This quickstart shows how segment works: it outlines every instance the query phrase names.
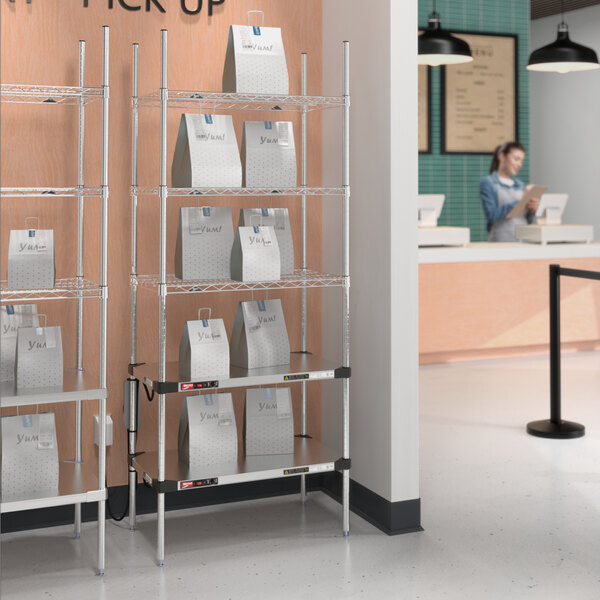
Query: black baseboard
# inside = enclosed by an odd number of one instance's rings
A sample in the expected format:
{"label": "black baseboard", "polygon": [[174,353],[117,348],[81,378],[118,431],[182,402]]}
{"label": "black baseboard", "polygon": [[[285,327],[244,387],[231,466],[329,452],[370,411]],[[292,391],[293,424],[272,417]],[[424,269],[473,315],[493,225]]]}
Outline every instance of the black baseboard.
{"label": "black baseboard", "polygon": [[[165,510],[173,510],[300,493],[300,477],[285,477],[283,478],[187,491],[182,493],[169,493],[165,495]],[[351,480],[350,494],[351,502],[351,510],[389,535],[421,531],[420,518],[420,499],[391,503],[362,485]],[[74,506],[56,507],[9,513],[1,515],[1,529],[3,533],[69,524],[73,523]],[[341,473],[336,472],[323,475],[307,475],[307,489],[311,491],[323,491],[338,501],[341,501]],[[144,485],[137,485],[136,514],[147,514],[156,512],[156,493]],[[109,488],[109,501],[111,510],[116,516],[120,516],[127,505],[128,491],[127,485]],[[97,519],[97,503],[82,504],[82,522],[93,521]],[[110,518],[110,512],[107,508],[107,518]]]}
{"label": "black baseboard", "polygon": [[[388,535],[395,535],[422,531],[420,508],[420,499],[416,499],[394,502],[389,501],[367,488],[351,479],[350,484],[350,510],[358,515]],[[323,491],[335,499],[341,502],[342,490],[342,475],[338,472],[324,474],[322,485]]]}

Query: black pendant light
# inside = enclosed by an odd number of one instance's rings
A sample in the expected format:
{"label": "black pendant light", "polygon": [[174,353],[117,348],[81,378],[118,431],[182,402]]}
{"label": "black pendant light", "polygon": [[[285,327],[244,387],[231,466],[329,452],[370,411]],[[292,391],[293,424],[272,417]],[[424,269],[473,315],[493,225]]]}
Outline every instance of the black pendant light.
{"label": "black pendant light", "polygon": [[434,0],[433,5],[433,11],[428,17],[428,24],[427,28],[418,38],[418,63],[431,66],[435,66],[466,63],[473,61],[471,50],[469,46],[465,41],[454,36],[449,32],[442,29],[440,16],[436,11],[436,5]]}
{"label": "black pendant light", "polygon": [[561,0],[561,22],[558,26],[557,40],[536,50],[531,53],[526,69],[533,71],[567,73],[569,72],[591,70],[600,68],[596,52],[590,48],[571,41],[568,32],[568,28],[564,20],[564,2]]}

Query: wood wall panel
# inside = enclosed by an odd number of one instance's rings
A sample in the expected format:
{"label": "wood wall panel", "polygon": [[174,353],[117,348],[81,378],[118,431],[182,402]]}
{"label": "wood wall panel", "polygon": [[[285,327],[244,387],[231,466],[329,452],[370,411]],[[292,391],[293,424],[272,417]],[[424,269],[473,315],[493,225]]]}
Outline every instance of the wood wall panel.
{"label": "wood wall panel", "polygon": [[[300,52],[309,52],[308,94],[321,93],[321,0],[228,0],[208,18],[206,5],[198,16],[184,16],[175,0],[162,0],[168,12],[127,12],[117,5],[110,11],[106,0],[91,0],[87,9],[80,0],[38,0],[1,3],[1,78],[3,83],[78,85],[78,39],[87,40],[86,85],[97,86],[101,83],[101,25],[110,25],[110,70],[109,249],[108,410],[114,421],[115,444],[108,450],[108,485],[126,484],[126,439],[122,413],[123,405],[122,389],[129,361],[130,261],[130,228],[132,43],[140,43],[139,81],[140,95],[157,90],[160,84],[160,29],[169,30],[169,88],[220,91],[229,24],[245,24],[247,10],[258,9],[265,11],[265,26],[281,26],[290,76],[290,93],[300,93]],[[77,108],[1,104],[1,181],[3,186],[68,186],[77,184]],[[76,274],[76,199],[42,199],[30,201],[3,200],[0,248],[1,270],[5,278],[9,229],[19,228],[27,215],[39,216],[44,227],[55,229],[57,277]],[[214,316],[223,316],[229,334],[238,301],[252,297],[248,294],[174,297],[168,301],[168,359],[175,359],[184,320],[194,318],[199,306],[212,306]],[[145,108],[140,114],[139,184],[157,187],[159,164],[159,111]],[[140,198],[139,273],[158,272],[158,199],[151,197]],[[157,361],[157,297],[154,293],[139,291],[138,361]],[[101,148],[100,125],[100,103],[93,103],[86,111],[86,185],[99,185]],[[74,366],[75,302],[43,302],[49,323],[62,325],[66,365]],[[99,237],[99,200],[86,200],[85,275],[98,277]],[[288,206],[294,234],[296,265],[300,263],[300,204],[298,199],[219,201],[214,204],[232,205],[236,225],[240,206]],[[92,300],[85,303],[86,340],[84,351],[85,368],[97,370],[98,344],[98,303]],[[309,199],[309,268],[321,268],[321,200]],[[289,291],[270,295],[282,298],[292,349],[300,349],[300,291]],[[53,406],[59,425],[59,447],[61,459],[74,457],[73,405]],[[309,115],[309,185],[321,185],[320,115]],[[142,425],[138,445],[140,449],[156,450],[156,406],[142,399]],[[320,352],[321,312],[320,291],[309,291],[309,351]],[[172,271],[178,207],[195,203],[179,199],[170,201],[168,209],[168,268]],[[92,417],[97,411],[96,403],[84,403],[84,460],[95,460],[96,452],[90,443]],[[320,384],[310,384],[310,434],[320,437]],[[168,447],[175,447],[181,398],[168,398],[167,423]],[[168,158],[169,172],[181,111],[170,110],[168,118]],[[241,121],[276,119],[271,112],[235,114],[236,132],[241,143]],[[236,413],[240,432],[243,392],[236,392]],[[296,144],[300,151],[299,118],[294,117]],[[299,425],[298,389],[294,390],[295,413]]]}
{"label": "wood wall panel", "polygon": [[[546,349],[549,342],[549,299],[548,266],[554,262],[566,267],[596,270],[600,269],[600,259],[587,259],[505,261],[419,265],[420,358],[422,363],[523,354]],[[600,341],[600,285],[593,281],[563,277],[561,281],[562,341],[572,347],[591,348]]]}

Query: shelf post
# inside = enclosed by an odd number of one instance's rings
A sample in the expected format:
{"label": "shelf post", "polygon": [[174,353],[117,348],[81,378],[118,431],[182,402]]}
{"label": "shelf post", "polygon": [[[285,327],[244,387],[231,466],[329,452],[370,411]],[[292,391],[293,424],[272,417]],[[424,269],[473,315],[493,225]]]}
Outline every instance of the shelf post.
{"label": "shelf post", "polygon": [[[307,185],[307,107],[305,103],[302,108],[301,119],[302,152],[301,159],[301,170],[302,174],[301,185],[305,189]],[[303,194],[301,200],[302,224],[302,271],[307,270],[307,195]],[[304,354],[307,350],[307,288],[303,287],[301,292],[302,296],[301,307],[302,312],[301,317],[301,350]],[[304,437],[307,433],[307,391],[306,382],[301,382],[301,433]],[[301,92],[302,96],[307,96],[307,53],[302,53],[301,58],[301,73],[302,83]],[[301,499],[302,503],[306,503],[306,479],[305,475],[301,475]]]}
{"label": "shelf post", "polygon": [[[137,277],[137,189],[138,181],[137,177],[138,157],[138,80],[139,44],[133,43],[133,77],[132,130],[132,192],[131,196],[132,206],[132,214],[131,235],[132,239],[131,254],[131,315],[130,364],[137,364],[137,287],[132,280]],[[138,400],[137,395],[138,388],[136,379],[131,375],[128,379],[129,391],[128,457],[129,519],[130,531],[134,531],[136,526],[136,493],[137,471],[129,462],[136,453]]]}
{"label": "shelf post", "polygon": [[[160,269],[159,296],[159,381],[164,383],[166,375],[166,257],[167,213],[167,107],[168,95],[167,72],[167,30],[162,29],[161,34],[161,86],[160,90],[161,132],[160,165]],[[166,411],[164,394],[158,394],[158,480],[162,483],[165,479],[165,427]],[[157,562],[159,566],[164,566],[164,518],[165,514],[164,493],[158,493],[157,498]]]}
{"label": "shelf post", "polygon": [[[108,147],[109,137],[108,133],[109,99],[109,26],[103,26],[102,86],[103,90],[102,107],[102,163],[101,188],[102,192],[101,207],[101,273],[100,284],[101,288],[100,329],[100,354],[99,385],[101,389],[107,389],[106,372],[107,336],[107,308],[108,290],[107,265],[108,261],[107,250],[108,215]],[[99,442],[98,489],[106,491],[106,399],[102,398],[99,403],[100,421]],[[98,575],[104,575],[105,557],[105,500],[98,501]]]}
{"label": "shelf post", "polygon": [[[349,41],[343,41],[344,53],[344,97],[345,101],[343,123],[343,158],[342,181],[344,189],[343,214],[343,273],[344,277],[343,300],[343,367],[350,367],[350,255],[349,244],[350,222],[350,149],[349,145],[350,129],[350,88]],[[343,458],[350,459],[349,438],[349,378],[343,378]],[[342,504],[343,520],[343,536],[349,536],[349,470],[343,470]]]}
{"label": "shelf post", "polygon": [[[78,236],[77,269],[77,284],[82,285],[84,274],[83,258],[84,254],[84,187],[85,183],[84,162],[85,118],[85,99],[80,95],[78,102]],[[83,293],[78,291],[77,313],[76,367],[79,372],[83,370]],[[82,461],[82,400],[77,400],[75,404],[76,417],[75,422],[76,435],[75,440],[75,462],[79,465]],[[85,41],[79,40],[79,88],[85,87]],[[77,503],[74,507],[74,537],[79,540],[81,532],[81,504]]]}

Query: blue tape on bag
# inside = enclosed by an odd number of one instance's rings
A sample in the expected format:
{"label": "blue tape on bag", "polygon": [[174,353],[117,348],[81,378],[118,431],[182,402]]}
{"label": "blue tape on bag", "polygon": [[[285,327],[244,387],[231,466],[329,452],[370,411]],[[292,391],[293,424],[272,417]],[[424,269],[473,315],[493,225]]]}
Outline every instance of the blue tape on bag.
{"label": "blue tape on bag", "polygon": [[208,114],[205,114],[205,122],[208,124],[213,124],[213,119],[212,115]]}
{"label": "blue tape on bag", "polygon": [[6,308],[7,315],[13,315],[14,313],[14,306],[12,305],[7,305]]}
{"label": "blue tape on bag", "polygon": [[260,231],[260,227],[258,226],[253,226],[253,230],[255,234],[258,234]]}
{"label": "blue tape on bag", "polygon": [[202,323],[203,327],[208,327],[209,325],[208,320],[204,319],[203,318]]}
{"label": "blue tape on bag", "polygon": [[208,394],[204,396],[205,402],[205,406],[210,406],[214,405],[214,399],[212,394]]}
{"label": "blue tape on bag", "polygon": [[257,302],[258,308],[260,312],[265,312],[266,310],[265,301],[263,300],[258,300]]}
{"label": "blue tape on bag", "polygon": [[23,415],[22,419],[22,423],[23,427],[31,428],[33,425],[32,415],[28,414],[29,415]]}
{"label": "blue tape on bag", "polygon": [[273,126],[273,123],[270,121],[265,121],[264,123],[265,125],[265,129],[272,130]]}
{"label": "blue tape on bag", "polygon": [[273,398],[273,389],[271,388],[265,388],[264,391],[264,398],[268,400],[272,400]]}
{"label": "blue tape on bag", "polygon": [[261,35],[261,31],[260,26],[253,26],[253,31],[254,35],[260,36]]}
{"label": "blue tape on bag", "polygon": [[28,233],[28,237],[30,237],[31,238],[36,236],[36,231],[34,230],[29,230]]}
{"label": "blue tape on bag", "polygon": [[202,212],[204,217],[210,217],[210,207],[203,207]]}

